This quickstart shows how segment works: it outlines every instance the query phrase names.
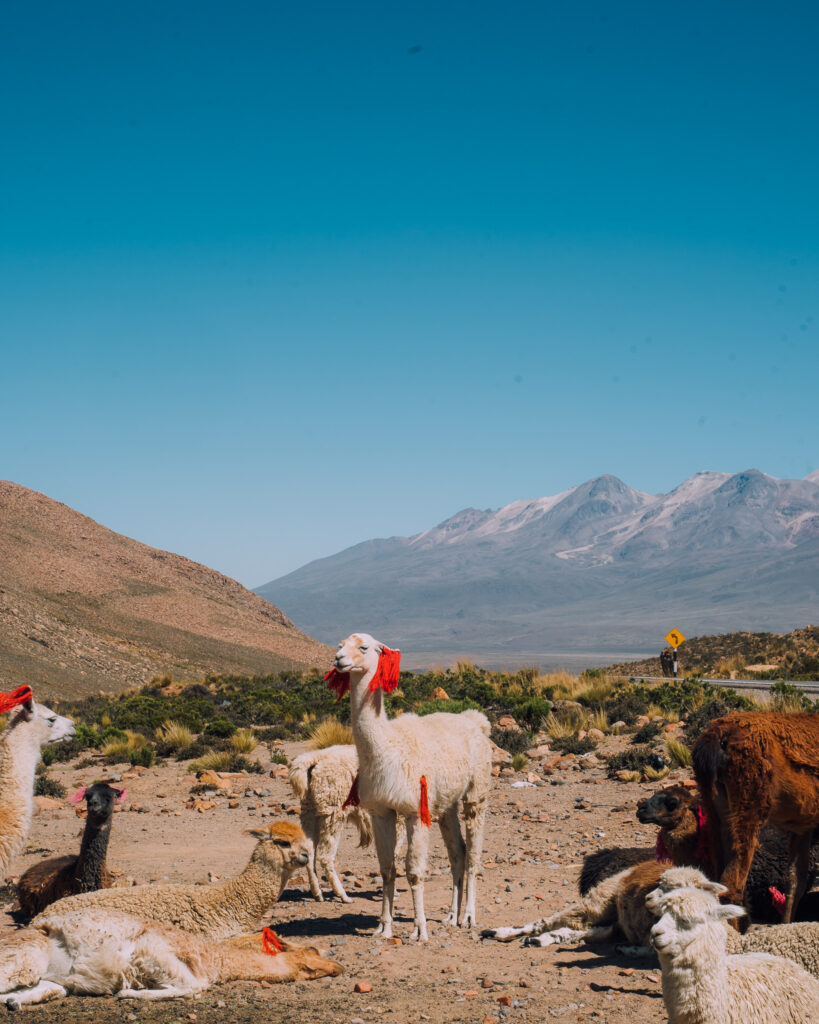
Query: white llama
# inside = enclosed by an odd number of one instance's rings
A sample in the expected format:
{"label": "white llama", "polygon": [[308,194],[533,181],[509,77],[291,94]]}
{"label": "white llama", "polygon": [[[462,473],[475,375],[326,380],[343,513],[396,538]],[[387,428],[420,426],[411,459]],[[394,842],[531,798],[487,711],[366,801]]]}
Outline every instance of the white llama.
{"label": "white llama", "polygon": [[[390,721],[385,713],[382,689],[388,692],[398,684],[400,653],[387,648],[367,634],[353,634],[340,644],[334,660],[335,668],[325,677],[340,697],[349,689],[351,704],[351,722],[359,763],[357,795],[362,807],[370,811],[383,886],[380,922],[375,934],[391,938],[395,881],[396,815],[405,818],[407,837],[406,874],[411,888],[414,911],[413,939],[428,941],[423,895],[429,843],[429,823],[437,817],[449,858],[453,883],[451,906],[444,923],[476,926],[476,890],[491,769],[488,719],[473,709],[458,714],[436,713],[421,717],[409,713]],[[458,816],[458,804],[463,803],[467,843],[462,837]]]}

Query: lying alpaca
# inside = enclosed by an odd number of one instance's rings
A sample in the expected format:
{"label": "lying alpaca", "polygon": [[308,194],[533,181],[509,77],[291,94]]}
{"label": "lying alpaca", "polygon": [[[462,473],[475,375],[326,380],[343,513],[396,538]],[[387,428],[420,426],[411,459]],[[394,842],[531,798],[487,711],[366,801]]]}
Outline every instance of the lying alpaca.
{"label": "lying alpaca", "polygon": [[35,771],[43,746],[73,737],[75,730],[71,720],[57,715],[47,707],[35,703],[29,686],[21,686],[12,693],[0,693],[0,713],[11,712],[8,724],[0,737],[0,870],[5,870],[13,858],[21,849],[29,832],[33,810],[33,795]]}
{"label": "lying alpaca", "polygon": [[655,920],[644,904],[647,894],[659,886],[663,888],[677,888],[683,885],[700,885],[710,889],[714,887],[696,868],[670,868],[656,861],[646,861],[602,881],[579,902],[558,913],[519,927],[503,927],[483,930],[482,936],[507,942],[522,936],[525,946],[547,946],[551,944],[584,941],[596,942],[611,939],[617,929],[631,945],[625,951],[635,955],[648,951],[649,934]]}
{"label": "lying alpaca", "polygon": [[372,839],[372,827],[369,814],[361,808],[345,803],[358,773],[358,758],[355,746],[343,744],[303,753],[293,759],[289,775],[289,782],[300,803],[300,819],[302,828],[313,845],[313,855],[307,865],[310,888],[315,899],[323,901],[319,878],[323,871],[334,893],[345,903],[351,902],[335,870],[335,859],[344,824],[348,819],[354,821],[359,833],[359,846],[367,847]]}
{"label": "lying alpaca", "polygon": [[[437,817],[450,862],[453,886],[451,905],[444,923],[470,927],[476,924],[476,888],[491,771],[491,752],[488,721],[482,713],[470,709],[459,714],[435,713],[421,717],[409,713],[390,721],[384,711],[383,692],[390,692],[398,684],[400,652],[387,648],[367,634],[353,634],[340,644],[327,680],[340,696],[350,691],[351,722],[359,763],[358,784],[349,796],[371,813],[382,882],[382,908],[376,935],[392,936],[395,877],[396,815],[405,818],[407,837],[406,874],[411,888],[414,911],[413,939],[428,941],[423,897],[431,819]],[[467,843],[461,835],[457,806],[463,803]]]}
{"label": "lying alpaca", "polygon": [[[582,896],[604,879],[637,863],[652,859],[666,860],[677,866],[698,866],[713,878],[716,874],[711,857],[711,845],[708,825],[697,791],[675,784],[637,802],[637,818],[643,824],[655,824],[660,827],[655,848],[609,848],[587,855],[584,859],[579,885]],[[753,922],[780,923],[782,912],[781,901],[772,891],[788,889],[789,845],[787,838],[775,829],[763,826],[746,884],[744,901]],[[794,916],[799,920],[813,920],[817,914],[817,897],[809,892],[801,900]],[[819,841],[812,846],[807,876],[808,886],[814,883],[819,865]]]}
{"label": "lying alpaca", "polygon": [[[309,861],[310,845],[300,827],[288,822],[280,821],[249,832],[258,842],[245,869],[232,880],[206,887],[187,884],[152,885],[107,889],[70,896],[55,903],[46,913],[51,916],[77,910],[106,909],[122,911],[143,919],[162,922],[213,939],[224,939],[258,929],[264,914],[279,898],[287,880],[296,868],[305,867]],[[38,927],[45,917],[41,913],[31,923]]]}
{"label": "lying alpaca", "polygon": [[235,980],[278,982],[334,976],[343,972],[340,964],[323,959],[315,948],[289,948],[273,955],[196,936],[182,930],[115,910],[85,909],[62,913],[53,909],[40,916],[36,927],[30,927],[0,942],[0,994],[0,998],[10,1009],[65,996],[70,993],[153,1000],[198,995],[213,985]]}
{"label": "lying alpaca", "polygon": [[126,789],[116,789],[101,781],[83,789],[69,799],[74,804],[85,798],[87,809],[87,816],[79,855],[68,855],[47,859],[28,868],[19,880],[17,887],[21,911],[29,919],[57,900],[69,895],[111,887],[112,879],[106,865],[106,857],[110,834],[112,816],[115,803],[124,801]]}
{"label": "lying alpaca", "polygon": [[659,956],[662,969],[663,996],[670,1024],[813,1024],[819,1017],[819,981],[789,960],[764,953],[726,955],[727,930],[723,922],[745,915],[745,907],[720,904],[714,892],[695,888],[669,887],[663,878],[660,888],[650,893],[646,901],[649,909],[660,917],[651,930],[651,941]]}

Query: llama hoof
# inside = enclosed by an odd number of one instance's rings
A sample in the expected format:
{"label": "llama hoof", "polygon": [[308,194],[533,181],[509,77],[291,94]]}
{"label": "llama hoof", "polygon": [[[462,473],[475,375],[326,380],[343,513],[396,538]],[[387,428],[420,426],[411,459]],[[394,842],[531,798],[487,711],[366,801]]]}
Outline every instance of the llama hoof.
{"label": "llama hoof", "polygon": [[20,1010],[22,1005],[17,999],[12,998],[7,1000],[5,1004],[10,1011],[16,1011]]}
{"label": "llama hoof", "polygon": [[345,893],[343,894],[338,894],[338,897],[343,904],[349,904],[353,902],[352,898]]}
{"label": "llama hoof", "polygon": [[392,929],[391,924],[385,925],[382,921],[376,928],[373,933],[373,937],[392,938]]}
{"label": "llama hoof", "polygon": [[450,911],[443,919],[442,924],[447,927],[453,927],[457,926],[457,916],[454,912]]}
{"label": "llama hoof", "polygon": [[523,938],[521,945],[527,947],[545,947],[560,941],[548,933],[541,935],[528,936]]}
{"label": "llama hoof", "polygon": [[410,941],[428,942],[428,936],[426,928],[422,929],[416,926],[410,936]]}

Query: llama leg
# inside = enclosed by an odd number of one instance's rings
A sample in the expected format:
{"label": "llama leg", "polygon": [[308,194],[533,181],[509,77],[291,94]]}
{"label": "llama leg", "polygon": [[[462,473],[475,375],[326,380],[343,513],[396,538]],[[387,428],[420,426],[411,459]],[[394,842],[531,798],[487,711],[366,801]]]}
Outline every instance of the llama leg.
{"label": "llama leg", "polygon": [[320,830],[320,826],[317,815],[312,808],[306,808],[301,811],[300,820],[301,826],[311,844],[307,869],[309,884],[312,895],[318,902],[323,902],[323,896],[317,871],[317,853]]}
{"label": "llama leg", "polygon": [[480,868],[483,837],[486,809],[486,800],[475,802],[464,802],[464,814],[466,834],[466,900],[460,925],[464,927],[476,927],[476,898],[477,878]]}
{"label": "llama leg", "polygon": [[344,889],[335,867],[335,860],[344,824],[344,816],[334,816],[327,823],[328,827],[327,832],[322,836],[317,857],[318,861],[334,892],[344,903],[353,902]]}
{"label": "llama leg", "polygon": [[757,816],[729,817],[726,830],[727,840],[724,844],[726,860],[726,866],[719,880],[728,890],[720,897],[723,902],[742,905],[744,900],[744,891],[747,878],[754,855],[758,845],[758,834],[761,822]]}
{"label": "llama leg", "polygon": [[43,1002],[54,999],[66,997],[69,993],[63,986],[55,982],[42,980],[33,987],[0,995],[0,1003],[4,1003],[11,1010],[16,1010],[24,1006]]}
{"label": "llama leg", "polygon": [[407,839],[406,873],[411,889],[413,904],[415,926],[410,939],[426,942],[428,938],[423,898],[426,872],[430,829],[421,823],[417,815],[406,818]]}
{"label": "llama leg", "polygon": [[444,920],[445,925],[457,925],[459,912],[463,899],[465,856],[465,847],[460,828],[457,805],[453,805],[444,812],[439,819],[439,826],[446,847],[451,870],[453,887],[451,907]]}
{"label": "llama leg", "polygon": [[194,996],[204,991],[209,986],[205,985],[191,988],[170,985],[155,989],[121,989],[116,994],[116,998],[153,1001]]}
{"label": "llama leg", "polygon": [[392,938],[392,920],[396,872],[395,867],[395,839],[396,817],[394,812],[389,811],[382,815],[372,814],[373,830],[382,881],[382,906],[380,922],[374,933],[385,938]]}
{"label": "llama leg", "polygon": [[789,890],[782,918],[784,924],[790,923],[802,897],[807,887],[807,880],[811,849],[812,834],[809,832],[803,835],[790,834],[789,851]]}

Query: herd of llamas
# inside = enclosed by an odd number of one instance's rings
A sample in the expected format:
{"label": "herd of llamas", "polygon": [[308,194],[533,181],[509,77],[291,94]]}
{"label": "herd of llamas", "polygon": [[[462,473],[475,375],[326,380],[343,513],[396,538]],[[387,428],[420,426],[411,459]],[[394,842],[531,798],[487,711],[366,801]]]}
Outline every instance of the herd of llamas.
{"label": "herd of llamas", "polygon": [[[126,792],[102,781],[76,793],[71,801],[87,803],[86,823],[79,854],[51,858],[28,869],[17,883],[21,914],[29,922],[0,941],[0,1001],[12,1009],[75,993],[153,1000],[198,995],[212,985],[238,979],[272,982],[335,976],[343,969],[314,948],[282,942],[268,927],[258,931],[294,870],[306,868],[313,898],[322,901],[322,876],[340,901],[350,902],[334,866],[344,825],[355,823],[361,846],[374,842],[383,887],[377,936],[392,937],[398,841],[406,841],[405,869],[413,904],[413,940],[428,941],[424,899],[431,822],[437,819],[450,865],[453,892],[445,924],[476,928],[480,857],[493,766],[488,719],[478,711],[387,717],[383,697],[399,684],[400,654],[366,634],[354,633],[340,644],[326,680],[340,699],[349,693],[353,744],[308,752],[293,760],[289,780],[300,802],[301,827],[281,821],[250,832],[258,840],[247,866],[231,880],[207,887],[172,884],[114,888],[106,859],[113,809]],[[621,952],[659,957],[666,1010],[671,1024],[805,1024],[819,1020],[819,905],[811,888],[819,870],[819,714],[735,713],[711,722],[693,746],[693,763],[698,792],[676,784],[637,803],[638,821],[659,826],[655,848],[607,848],[585,857],[577,900],[560,912],[523,925],[486,929],[481,936],[506,942],[519,938],[525,945],[622,940]],[[0,742],[0,866],[6,867],[24,844],[32,817],[34,774],[43,746],[73,736],[73,723],[34,701],[28,686],[0,696],[0,711],[12,712]]]}

